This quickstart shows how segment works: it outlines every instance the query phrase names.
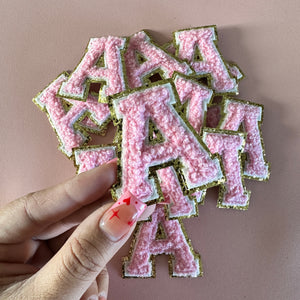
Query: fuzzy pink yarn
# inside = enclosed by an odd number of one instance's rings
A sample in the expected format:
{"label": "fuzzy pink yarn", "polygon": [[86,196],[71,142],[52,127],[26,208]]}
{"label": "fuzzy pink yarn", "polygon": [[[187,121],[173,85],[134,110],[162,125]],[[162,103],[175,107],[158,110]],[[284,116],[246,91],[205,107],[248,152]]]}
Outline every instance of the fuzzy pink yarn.
{"label": "fuzzy pink yarn", "polygon": [[[157,205],[155,210],[151,217],[152,218],[151,222],[140,223],[136,238],[136,241],[130,261],[125,263],[125,277],[151,277],[154,266],[154,259],[152,264],[150,260],[151,255],[166,254],[172,254],[172,276],[181,277],[188,277],[186,276],[196,277],[201,274],[199,258],[194,256],[187,241],[180,224],[178,220],[165,220],[164,210],[162,205]],[[166,239],[156,239],[156,235],[158,228],[158,224],[161,224],[166,235]]]}
{"label": "fuzzy pink yarn", "polygon": [[[175,32],[173,43],[162,49],[153,42],[146,32],[141,31],[128,38],[114,37],[91,38],[81,61],[70,75],[64,73],[57,78],[33,100],[46,113],[60,141],[60,150],[68,156],[74,159],[80,173],[94,168],[116,157],[117,147],[113,145],[82,147],[89,138],[87,131],[101,132],[101,126],[111,117],[108,104],[98,103],[98,96],[89,93],[90,82],[100,82],[99,100],[117,94],[110,98],[117,121],[122,125],[121,165],[122,169],[121,186],[114,191],[117,198],[129,192],[146,203],[158,199],[159,193],[155,183],[159,183],[164,199],[163,203],[157,204],[150,221],[138,223],[131,256],[124,263],[124,277],[151,277],[155,274],[154,256],[160,254],[170,255],[172,277],[195,277],[202,274],[200,256],[194,253],[182,224],[177,218],[195,216],[197,212],[197,206],[203,199],[207,188],[220,183],[220,194],[217,207],[248,209],[250,193],[243,187],[243,177],[265,181],[269,176],[269,164],[265,161],[263,143],[260,130],[263,114],[263,107],[254,103],[226,98],[223,94],[223,116],[217,97],[210,108],[209,103],[215,93],[238,93],[238,83],[243,77],[241,70],[235,64],[224,61],[217,47],[217,34],[215,26],[199,27]],[[165,142],[149,143],[149,123],[150,119],[162,135]],[[169,81],[151,84],[149,77],[157,73]],[[241,167],[240,154],[242,150],[248,155],[244,171]],[[199,77],[207,76],[211,89],[200,83]],[[211,154],[219,154],[220,159],[212,158]],[[173,106],[178,95],[180,103]],[[156,237],[162,230],[165,236]],[[181,116],[182,112],[187,112],[183,120]],[[186,190],[182,191],[182,180]],[[149,174],[150,167],[156,167]],[[150,177],[156,172],[157,178]],[[66,102],[71,105],[66,110]],[[224,183],[222,169],[226,178]],[[147,85],[144,89],[135,89]],[[222,160],[223,169],[219,166]],[[166,162],[169,167],[163,167]],[[125,93],[118,94],[128,89]]]}
{"label": "fuzzy pink yarn", "polygon": [[100,147],[86,148],[76,149],[74,152],[75,159],[75,163],[78,167],[78,173],[81,173],[90,170],[103,164],[109,161],[115,157],[115,148],[113,147],[104,147],[98,146]]}
{"label": "fuzzy pink yarn", "polygon": [[158,170],[157,174],[160,181],[160,185],[164,198],[165,202],[169,204],[170,217],[177,217],[190,216],[195,213],[196,210],[194,201],[191,201],[188,196],[184,196],[181,186],[178,180],[177,176],[173,167],[168,167]]}
{"label": "fuzzy pink yarn", "polygon": [[[122,182],[123,192],[129,191],[136,197],[143,201],[148,201],[154,192],[154,187],[150,183],[148,179],[148,170],[150,166],[158,165],[179,158],[185,167],[182,170],[189,188],[201,187],[205,185],[219,180],[223,176],[219,164],[219,160],[212,160],[204,148],[188,128],[171,105],[174,99],[174,93],[171,84],[158,85],[139,91],[133,92],[124,97],[116,98],[114,102],[117,118],[123,119],[122,149],[122,160],[123,164],[122,173]],[[157,126],[157,127],[164,136],[165,142],[154,146],[146,144],[147,134],[147,122],[151,118]]]}
{"label": "fuzzy pink yarn", "polygon": [[[172,74],[176,71],[185,74],[192,73],[190,68],[185,62],[180,62],[162,49],[157,46],[151,42],[150,38],[144,31],[140,31],[129,38],[129,42],[127,46],[126,50],[124,54],[124,58],[126,67],[126,72],[129,88],[134,88],[139,87],[143,85],[143,77],[159,70],[162,70],[164,74],[164,79],[171,78]],[[147,60],[141,64],[137,61],[136,54],[137,52],[141,53]]]}
{"label": "fuzzy pink yarn", "polygon": [[[117,37],[110,36],[108,37],[94,38],[90,39],[86,52],[79,64],[70,76],[67,81],[63,83],[59,91],[59,96],[84,100],[85,98],[87,86],[86,80],[91,80],[94,82],[98,82],[105,81],[106,83],[99,93],[104,98],[107,96],[123,91],[125,87],[121,56],[120,52],[124,47],[126,39]],[[101,57],[104,54],[104,59],[105,67],[100,67],[96,66],[97,62]]]}
{"label": "fuzzy pink yarn", "polygon": [[264,180],[268,179],[269,175],[269,165],[265,161],[261,135],[260,130],[260,124],[262,121],[262,106],[260,105],[240,100],[236,101],[232,99],[226,99],[224,105],[224,113],[225,115],[220,128],[230,130],[238,131],[242,123],[244,130],[247,134],[246,142],[244,151],[248,154],[249,159],[246,162],[244,174],[253,179]]}
{"label": "fuzzy pink yarn", "polygon": [[226,65],[230,74],[239,81],[242,79],[243,79],[244,76],[239,67],[233,64],[229,63],[226,64]]}
{"label": "fuzzy pink yarn", "polygon": [[212,91],[206,87],[194,81],[183,77],[177,74],[174,79],[175,86],[181,102],[183,104],[189,100],[188,107],[187,118],[189,122],[198,134],[199,134],[202,127],[204,118],[204,114],[207,109],[207,105],[212,97]]}
{"label": "fuzzy pink yarn", "polygon": [[249,193],[244,190],[242,179],[242,171],[241,162],[239,159],[239,151],[242,151],[245,138],[242,134],[230,134],[222,133],[222,131],[214,132],[209,132],[204,131],[203,135],[203,139],[207,145],[212,154],[218,153],[221,156],[225,174],[226,178],[226,182],[224,184],[224,189],[223,193],[222,206],[239,207],[243,207],[247,206],[249,199]]}
{"label": "fuzzy pink yarn", "polygon": [[55,80],[33,100],[43,110],[47,111],[49,119],[60,141],[60,150],[69,157],[72,155],[72,149],[80,146],[84,144],[88,138],[84,131],[84,130],[75,129],[74,125],[85,113],[90,112],[93,119],[97,122],[99,126],[109,118],[110,112],[107,104],[99,103],[98,102],[96,97],[89,95],[86,102],[68,99],[64,99],[73,105],[67,113],[60,98],[56,96],[61,83],[65,81],[67,77],[64,73]]}
{"label": "fuzzy pink yarn", "polygon": [[80,123],[80,127],[81,126],[85,129],[89,131],[98,132],[102,131],[101,130],[98,125],[93,122],[89,117],[85,117]]}
{"label": "fuzzy pink yarn", "polygon": [[[212,95],[212,91],[200,84],[194,81],[177,74],[174,79],[174,83],[181,103],[183,104],[189,100],[188,107],[187,118],[189,122],[197,132],[200,132],[204,118],[204,113]],[[170,216],[189,216],[195,213],[195,202],[190,201],[188,197],[183,195],[182,189],[173,168],[169,167],[156,171],[160,179],[160,185],[165,201],[170,204]],[[203,193],[203,191],[198,191],[192,195],[196,198],[196,202],[201,202]]]}
{"label": "fuzzy pink yarn", "polygon": [[72,156],[72,148],[78,147],[84,143],[87,139],[83,134],[78,131],[75,131],[73,125],[80,117],[83,114],[74,114],[74,111],[70,110],[66,113],[63,105],[60,98],[59,99],[56,95],[62,82],[66,81],[66,75],[62,74],[55,80],[34,99],[35,103],[42,109],[47,111],[48,117],[51,124],[56,132],[58,137],[60,141],[60,150],[68,156]]}
{"label": "fuzzy pink yarn", "polygon": [[[72,104],[72,108],[70,109],[76,108],[77,111],[82,111],[89,112],[90,114],[90,118],[99,126],[100,126],[106,121],[107,121],[110,116],[110,111],[107,103],[99,103],[98,101],[98,97],[94,95],[90,94],[84,102],[76,100],[64,98],[64,100]],[[90,124],[88,121],[86,124]]]}
{"label": "fuzzy pink yarn", "polygon": [[[243,75],[239,67],[233,63],[228,62],[224,62],[231,76],[235,78],[239,81],[243,78]],[[174,43],[167,43],[166,45],[165,43],[164,49],[169,53],[175,56],[176,56],[176,50],[173,44]]]}
{"label": "fuzzy pink yarn", "polygon": [[[209,74],[212,78],[212,86],[215,91],[221,93],[229,92],[233,93],[237,93],[237,83],[235,79],[230,77],[230,75],[215,44],[217,40],[215,29],[214,27],[205,27],[201,28],[197,28],[179,31],[175,32],[175,42],[178,49],[177,56],[181,59],[188,61],[198,75]],[[198,47],[202,57],[202,61],[194,61],[194,55],[196,47]]]}
{"label": "fuzzy pink yarn", "polygon": [[201,191],[197,191],[192,194],[192,195],[195,199],[197,203],[202,203],[206,193],[206,190],[199,190]]}

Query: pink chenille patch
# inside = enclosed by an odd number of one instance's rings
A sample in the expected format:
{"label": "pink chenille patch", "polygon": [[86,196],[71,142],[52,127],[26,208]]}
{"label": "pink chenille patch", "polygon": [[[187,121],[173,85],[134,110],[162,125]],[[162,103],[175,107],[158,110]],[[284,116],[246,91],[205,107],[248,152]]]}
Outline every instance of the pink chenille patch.
{"label": "pink chenille patch", "polygon": [[[146,32],[141,31],[127,38],[110,36],[91,39],[82,58],[71,74],[63,73],[34,98],[34,102],[46,113],[60,143],[60,150],[74,161],[79,174],[106,163],[117,156],[119,160],[118,171],[118,185],[112,186],[113,198],[123,197],[129,193],[145,203],[157,203],[151,218],[138,224],[129,256],[124,259],[124,277],[155,277],[155,256],[159,254],[170,254],[170,275],[176,277],[196,277],[202,275],[200,256],[194,252],[183,225],[179,219],[197,216],[198,204],[203,201],[208,187],[219,185],[218,206],[243,210],[248,209],[250,192],[245,188],[243,178],[265,180],[269,179],[269,165],[265,160],[263,141],[260,128],[263,116],[263,105],[226,97],[226,93],[237,94],[239,82],[244,76],[238,66],[233,63],[225,62],[217,46],[217,34],[215,25],[176,31],[173,43],[161,48],[154,43]],[[90,138],[87,132],[101,132],[111,118],[117,126],[116,144],[83,146]]]}
{"label": "pink chenille patch", "polygon": [[197,191],[192,194],[192,195],[195,199],[197,203],[202,203],[204,199],[205,193],[206,195],[206,190],[199,190],[201,191]]}
{"label": "pink chenille patch", "polygon": [[181,102],[183,105],[187,101],[189,101],[188,106],[187,119],[197,133],[200,133],[203,123],[204,118],[204,114],[207,109],[207,105],[210,100],[212,95],[212,91],[204,86],[196,82],[183,77],[177,74],[174,80],[175,86]]}
{"label": "pink chenille patch", "polygon": [[[151,42],[150,38],[144,31],[140,31],[129,38],[129,41],[125,52],[124,57],[126,68],[126,73],[129,87],[134,88],[139,87],[143,85],[143,78],[148,75],[159,70],[163,71],[164,75],[164,79],[171,78],[172,74],[176,71],[185,74],[191,73],[190,67],[184,62],[180,62],[163,50]],[[142,54],[145,58],[145,62],[141,63],[136,59],[137,52]]]}
{"label": "pink chenille patch", "polygon": [[98,101],[98,97],[90,94],[87,98],[85,102],[71,99],[64,99],[71,104],[72,104],[72,109],[79,112],[82,111],[88,111],[90,114],[90,118],[99,126],[100,126],[106,121],[107,121],[110,116],[110,112],[109,109],[108,104],[104,103],[99,103]]}
{"label": "pink chenille patch", "polygon": [[87,98],[86,102],[69,99],[64,99],[72,105],[70,109],[66,113],[66,111],[61,99],[56,95],[61,84],[67,78],[65,74],[62,74],[54,81],[34,99],[35,102],[41,109],[46,110],[50,121],[54,129],[57,134],[61,144],[60,146],[60,150],[68,156],[72,156],[72,149],[80,146],[86,142],[88,138],[86,133],[78,128],[75,128],[75,123],[79,121],[84,115],[89,112],[94,121],[100,126],[110,117],[110,112],[107,104],[99,103],[98,104],[97,97],[90,95]]}
{"label": "pink chenille patch", "polygon": [[73,125],[79,118],[82,115],[75,114],[70,110],[67,114],[60,99],[56,95],[61,84],[66,78],[66,75],[62,75],[53,82],[35,99],[35,103],[39,106],[44,110],[46,110],[50,121],[53,127],[57,134],[61,144],[60,148],[62,152],[68,156],[72,156],[72,149],[80,146],[86,141],[86,137],[81,133],[79,131],[75,131]]}
{"label": "pink chenille patch", "polygon": [[[99,96],[105,97],[123,91],[125,88],[124,78],[122,65],[121,52],[119,52],[123,49],[125,42],[125,38],[109,36],[110,37],[94,38],[90,39],[86,52],[79,64],[69,77],[66,82],[63,83],[59,91],[60,96],[82,100],[85,99],[88,92],[87,80],[94,82],[105,82],[105,86],[99,92],[103,94]],[[97,63],[103,55],[104,67],[98,67]]]}
{"label": "pink chenille patch", "polygon": [[[215,44],[217,41],[215,29],[214,27],[205,27],[201,28],[197,28],[179,31],[175,32],[175,42],[178,49],[177,55],[180,59],[188,61],[198,75],[209,74],[212,78],[211,84],[214,90],[219,93],[231,92],[232,93],[237,93],[237,83],[235,79],[230,77],[230,75]],[[194,59],[195,49],[198,48],[201,55],[199,61]]]}
{"label": "pink chenille patch", "polygon": [[246,142],[244,151],[248,154],[248,160],[246,161],[244,174],[252,178],[260,180],[266,180],[269,176],[269,165],[265,162],[264,155],[264,151],[262,143],[262,139],[260,129],[260,125],[263,115],[262,106],[250,102],[236,101],[232,99],[227,99],[225,102],[224,118],[220,128],[228,130],[238,130],[242,124],[244,130],[247,134]]}
{"label": "pink chenille patch", "polygon": [[239,151],[243,151],[243,145],[245,141],[245,136],[241,134],[237,134],[222,132],[221,130],[216,132],[212,132],[208,131],[203,133],[203,138],[212,154],[218,153],[221,157],[223,165],[226,178],[222,192],[223,196],[220,200],[219,206],[242,207],[247,206],[249,199],[249,194],[244,190],[242,178],[242,169],[240,155]]}
{"label": "pink chenille patch", "polygon": [[243,79],[244,75],[243,74],[239,68],[239,67],[234,64],[228,63],[227,62],[227,67],[230,74],[239,81],[242,79]]}
{"label": "pink chenille patch", "polygon": [[[175,86],[181,102],[183,104],[188,101],[187,119],[196,131],[200,132],[202,125],[207,104],[210,100],[212,93],[209,89],[194,81],[188,79],[180,75],[176,74],[174,80]],[[188,196],[183,195],[182,188],[179,183],[173,168],[169,167],[157,171],[160,181],[160,185],[165,201],[170,204],[169,212],[171,217],[177,216],[178,217],[190,216],[195,214],[195,203],[188,198]],[[197,202],[201,202],[203,191],[198,191],[193,194]]]}
{"label": "pink chenille patch", "polygon": [[189,199],[189,197],[184,195],[181,187],[173,167],[169,167],[158,170],[157,172],[160,183],[161,190],[163,194],[165,202],[169,204],[169,216],[173,218],[174,217],[179,217],[195,215],[195,203]]}
{"label": "pink chenille patch", "polygon": [[78,173],[81,173],[90,170],[103,164],[111,160],[115,157],[115,147],[100,147],[102,146],[97,147],[93,146],[95,147],[87,148],[89,147],[85,148],[76,149],[74,152],[75,160],[75,164],[77,165],[78,169]]}
{"label": "pink chenille patch", "polygon": [[[132,254],[129,261],[125,260],[124,265],[124,277],[154,277],[154,259],[151,261],[151,255],[166,254],[172,255],[171,267],[172,269],[172,276],[179,277],[196,277],[201,275],[200,264],[199,257],[193,254],[190,245],[189,245],[178,220],[166,220],[163,206],[158,204],[154,212],[151,216],[152,220],[149,222],[145,222],[140,224],[137,232],[136,239]],[[156,239],[159,223],[162,227],[166,237],[161,239]]]}
{"label": "pink chenille patch", "polygon": [[88,117],[86,117],[81,121],[80,125],[85,129],[89,131],[95,132],[97,133],[101,131],[101,130],[97,124]]}
{"label": "pink chenille patch", "polygon": [[[171,104],[174,100],[174,92],[170,84],[163,84],[153,86],[140,91],[133,92],[124,97],[114,99],[114,104],[117,111],[117,118],[123,119],[122,144],[122,193],[128,191],[136,197],[145,202],[149,201],[155,192],[154,186],[149,182],[148,177],[149,167],[162,164],[176,159],[180,159],[184,166],[183,171],[188,188],[193,188],[202,187],[209,184],[216,184],[223,176],[219,166],[219,160],[212,160],[208,153],[188,128],[176,112]],[[150,118],[164,136],[165,142],[153,145],[147,145],[145,141],[147,137],[147,122]]]}
{"label": "pink chenille patch", "polygon": [[[227,67],[228,70],[232,77],[236,78],[238,82],[239,81],[244,78],[244,76],[239,67],[234,63],[224,62]],[[173,44],[174,43],[167,43],[166,45],[165,43],[164,49],[169,53],[176,56],[176,50]]]}

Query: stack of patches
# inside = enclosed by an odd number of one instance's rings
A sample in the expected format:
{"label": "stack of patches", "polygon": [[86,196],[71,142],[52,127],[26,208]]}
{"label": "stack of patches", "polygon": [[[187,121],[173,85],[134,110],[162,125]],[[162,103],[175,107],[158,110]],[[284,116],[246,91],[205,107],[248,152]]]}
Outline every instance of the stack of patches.
{"label": "stack of patches", "polygon": [[[224,61],[217,46],[217,35],[215,25],[175,31],[173,42],[161,47],[154,43],[144,30],[126,38],[110,36],[90,39],[84,55],[72,73],[64,72],[34,98],[34,102],[47,114],[60,142],[59,149],[68,157],[73,159],[80,173],[118,157],[119,181],[112,189],[112,196],[115,201],[128,192],[147,204],[158,204],[150,219],[139,223],[135,231],[129,256],[123,259],[123,277],[155,277],[155,256],[159,254],[169,254],[170,275],[174,277],[196,277],[202,275],[200,256],[195,253],[185,231],[181,218],[198,216],[198,204],[203,202],[207,187],[219,186],[218,207],[246,210],[249,205],[250,191],[246,190],[242,179],[267,180],[269,176],[269,165],[266,161],[260,127],[263,119],[263,106],[252,102],[232,98],[238,91],[238,83],[244,76],[235,64]],[[113,144],[85,146],[89,140],[89,132],[102,133],[106,125],[112,120],[117,129]],[[91,91],[96,82],[98,89],[97,93]]]}

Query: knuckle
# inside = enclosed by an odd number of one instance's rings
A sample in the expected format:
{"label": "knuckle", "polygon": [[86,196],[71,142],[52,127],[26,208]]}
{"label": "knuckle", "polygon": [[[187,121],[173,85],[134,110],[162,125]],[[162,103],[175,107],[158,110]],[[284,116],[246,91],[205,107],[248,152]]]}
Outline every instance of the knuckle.
{"label": "knuckle", "polygon": [[62,185],[62,187],[64,191],[64,197],[68,202],[72,203],[72,207],[73,205],[75,209],[78,209],[82,207],[82,204],[81,204],[79,199],[76,198],[76,195],[74,195],[74,187],[76,186],[80,186],[80,180],[79,176],[75,176],[70,180],[66,182]]}
{"label": "knuckle", "polygon": [[38,220],[35,216],[32,207],[39,206],[38,200],[35,193],[31,193],[25,196],[20,199],[23,206],[26,217],[30,222],[31,223],[36,225],[39,224]]}
{"label": "knuckle", "polygon": [[106,281],[104,280],[108,281],[109,279],[109,274],[107,269],[106,267],[104,268],[103,269],[98,276],[98,279],[101,281]]}
{"label": "knuckle", "polygon": [[105,277],[109,277],[109,274],[107,268],[106,267],[104,268],[103,269],[100,274],[101,276]]}
{"label": "knuckle", "polygon": [[78,238],[74,237],[69,244],[69,254],[70,254],[69,258],[64,261],[65,268],[69,274],[74,277],[81,280],[85,280],[86,277],[91,274],[98,274],[103,267],[99,261],[101,261],[101,255],[99,251],[95,247],[92,243],[87,240],[82,238]]}

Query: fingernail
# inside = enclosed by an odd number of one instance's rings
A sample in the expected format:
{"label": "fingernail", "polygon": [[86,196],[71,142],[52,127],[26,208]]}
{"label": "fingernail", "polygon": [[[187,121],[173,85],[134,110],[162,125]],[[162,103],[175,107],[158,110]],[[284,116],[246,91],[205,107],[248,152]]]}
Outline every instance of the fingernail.
{"label": "fingernail", "polygon": [[93,295],[89,297],[88,300],[98,300],[98,296],[97,295]]}
{"label": "fingernail", "polygon": [[107,296],[105,292],[101,292],[101,294],[100,292],[98,296],[99,298],[97,299],[102,300],[107,300]]}
{"label": "fingernail", "polygon": [[107,162],[105,163],[108,164],[112,163],[117,162],[118,158],[117,157],[110,160]]}
{"label": "fingernail", "polygon": [[139,200],[129,193],[127,192],[104,214],[100,221],[99,225],[102,230],[107,236],[110,240],[115,242],[121,239],[130,229],[135,223],[143,212],[146,209],[147,205]]}

